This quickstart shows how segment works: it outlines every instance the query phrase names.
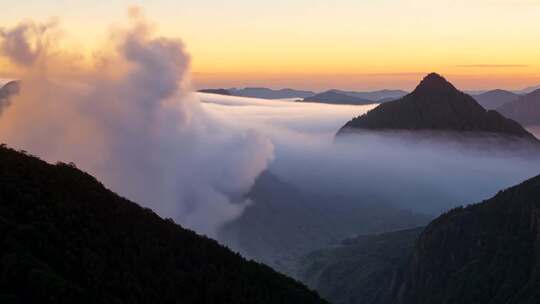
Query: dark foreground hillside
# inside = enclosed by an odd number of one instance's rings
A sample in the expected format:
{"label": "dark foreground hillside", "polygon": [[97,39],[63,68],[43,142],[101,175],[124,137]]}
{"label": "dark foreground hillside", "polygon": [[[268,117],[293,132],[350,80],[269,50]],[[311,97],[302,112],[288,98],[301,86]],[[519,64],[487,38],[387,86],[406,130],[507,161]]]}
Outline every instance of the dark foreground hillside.
{"label": "dark foreground hillside", "polygon": [[540,303],[540,175],[510,189],[501,192],[494,197],[481,203],[452,210],[433,221],[423,231],[411,230],[362,237],[348,241],[341,246],[313,252],[302,259],[300,278],[333,303],[410,304],[475,304],[479,303],[498,304],[527,304]]}
{"label": "dark foreground hillside", "polygon": [[1,146],[0,151],[0,303],[293,303],[325,303],[317,295],[295,281],[275,272],[268,267],[246,260],[212,240],[200,236],[154,214],[151,210],[142,208],[108,190],[94,178],[69,165],[64,164],[50,165],[40,160]]}
{"label": "dark foreground hillside", "polygon": [[416,240],[423,228],[412,229],[378,234],[365,235],[344,241],[338,246],[312,252],[301,259],[298,278],[316,290],[333,304],[347,304],[351,303],[372,304],[382,304],[391,302],[393,286],[399,282],[406,268],[406,264],[413,252]]}
{"label": "dark foreground hillside", "polygon": [[418,241],[416,249],[394,303],[420,304],[425,303],[513,303],[517,304],[540,303],[540,176],[500,193],[490,199],[479,204],[453,210],[432,222],[422,233]]}

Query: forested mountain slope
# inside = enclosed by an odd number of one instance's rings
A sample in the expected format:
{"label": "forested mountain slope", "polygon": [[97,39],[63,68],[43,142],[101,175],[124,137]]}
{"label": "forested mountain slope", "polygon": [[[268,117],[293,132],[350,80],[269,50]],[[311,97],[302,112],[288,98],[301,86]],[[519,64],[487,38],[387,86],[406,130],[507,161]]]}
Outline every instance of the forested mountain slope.
{"label": "forested mountain slope", "polygon": [[94,178],[70,165],[63,164],[51,165],[38,159],[1,146],[0,151],[0,303],[236,303],[326,303],[299,283],[276,272],[266,266],[246,260],[214,241],[182,228],[171,220],[164,220],[151,211],[125,199],[108,190]]}

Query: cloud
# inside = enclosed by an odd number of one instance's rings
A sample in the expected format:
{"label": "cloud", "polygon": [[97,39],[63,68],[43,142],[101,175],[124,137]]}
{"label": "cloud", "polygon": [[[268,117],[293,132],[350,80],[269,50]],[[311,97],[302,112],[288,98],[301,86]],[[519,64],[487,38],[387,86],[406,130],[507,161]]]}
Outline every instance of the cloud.
{"label": "cloud", "polygon": [[1,53],[13,63],[23,67],[22,90],[0,116],[0,140],[14,147],[29,151],[50,161],[74,161],[81,168],[95,175],[113,190],[155,210],[162,216],[175,218],[180,224],[213,236],[221,225],[238,217],[250,202],[235,200],[249,189],[258,175],[268,168],[281,178],[307,191],[348,196],[361,200],[381,199],[397,206],[435,214],[450,207],[487,198],[499,190],[516,183],[540,172],[540,161],[509,154],[489,153],[437,142],[420,142],[392,136],[362,136],[334,142],[335,132],[348,120],[368,110],[373,106],[348,106],[261,100],[193,93],[190,84],[190,59],[181,40],[156,36],[140,10],[134,8],[130,13],[130,26],[113,31],[92,60],[81,60],[82,55],[73,50],[57,51],[59,40],[57,26],[25,23],[10,29],[2,29]]}
{"label": "cloud", "polygon": [[47,50],[53,36],[53,29],[55,28],[56,22],[55,21],[44,24],[39,24],[29,21],[20,24],[11,29],[0,28],[0,48],[3,54],[8,57],[17,64],[26,66],[34,64],[38,59],[39,56],[43,55]]}
{"label": "cloud", "polygon": [[0,117],[0,140],[14,147],[24,149],[50,161],[73,161],[81,168],[95,175],[109,187],[123,195],[153,209],[162,216],[171,217],[181,224],[202,233],[213,235],[221,225],[239,216],[248,202],[232,202],[230,198],[246,192],[273,157],[273,146],[269,139],[252,130],[231,128],[203,108],[191,89],[189,77],[190,58],[181,40],[154,36],[152,25],[146,21],[140,9],[129,10],[130,24],[127,28],[114,30],[92,60],[83,62],[80,55],[73,50],[57,51],[60,36],[53,40],[48,39],[49,32],[53,30],[49,24],[24,23],[11,29],[2,29],[1,53],[12,62],[23,67],[22,90]]}
{"label": "cloud", "polygon": [[504,149],[489,149],[488,142],[481,139],[474,139],[463,144],[442,140],[429,140],[423,134],[417,135],[409,133],[372,133],[343,137],[336,141],[333,136],[343,124],[352,118],[368,111],[374,106],[327,105],[323,104],[265,100],[206,94],[200,94],[204,108],[235,123],[237,127],[255,129],[272,139],[275,150],[275,159],[268,167],[275,175],[308,193],[318,194],[322,197],[347,197],[360,203],[384,202],[398,207],[436,216],[441,212],[460,205],[477,202],[490,197],[502,189],[508,187],[540,173],[540,157],[528,154],[526,150],[518,153],[520,147]]}

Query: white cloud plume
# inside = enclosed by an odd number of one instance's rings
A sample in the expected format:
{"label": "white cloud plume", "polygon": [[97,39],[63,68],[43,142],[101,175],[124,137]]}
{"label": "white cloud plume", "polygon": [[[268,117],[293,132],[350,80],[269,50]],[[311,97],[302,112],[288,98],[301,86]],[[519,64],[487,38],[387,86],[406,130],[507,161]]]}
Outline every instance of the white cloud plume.
{"label": "white cloud plume", "polygon": [[22,69],[22,90],[0,117],[0,140],[14,147],[24,149],[50,161],[75,161],[79,167],[95,175],[115,191],[153,209],[162,216],[171,217],[181,224],[212,236],[220,225],[239,216],[248,202],[232,203],[230,197],[240,195],[249,189],[257,176],[266,168],[273,155],[273,146],[269,140],[254,131],[229,128],[202,108],[196,95],[191,92],[189,78],[189,57],[181,40],[154,36],[152,30],[139,9],[130,9],[130,26],[126,29],[114,31],[92,60],[82,61],[83,56],[70,50],[56,51],[58,36],[53,40],[47,39],[48,32],[56,30],[54,25],[41,25],[27,22],[14,28],[1,30],[1,53]]}

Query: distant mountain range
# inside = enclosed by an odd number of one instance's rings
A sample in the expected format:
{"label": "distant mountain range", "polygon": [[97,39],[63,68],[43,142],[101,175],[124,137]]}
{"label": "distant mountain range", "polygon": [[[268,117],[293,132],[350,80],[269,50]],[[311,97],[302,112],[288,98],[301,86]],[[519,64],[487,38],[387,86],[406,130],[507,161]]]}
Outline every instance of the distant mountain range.
{"label": "distant mountain range", "polygon": [[493,110],[498,108],[507,103],[514,101],[521,96],[517,94],[509,91],[497,89],[493,90],[477,95],[471,95],[481,106],[488,110]]}
{"label": "distant mountain range", "polygon": [[537,144],[538,140],[518,123],[501,115],[497,112],[492,110],[487,111],[470,96],[457,90],[454,86],[438,74],[432,73],[423,79],[413,92],[397,100],[384,103],[365,114],[353,119],[344,125],[337,135],[363,130],[375,131],[396,130],[419,131],[436,131],[446,133],[453,132],[461,136],[469,134],[491,134],[510,139],[524,139]]}
{"label": "distant mountain range", "polygon": [[497,111],[506,117],[510,118],[526,126],[540,125],[540,89],[539,89],[526,95],[522,96],[515,100],[505,104],[498,108]]}
{"label": "distant mountain range", "polygon": [[385,90],[366,92],[343,91],[339,90],[330,90],[328,91],[304,98],[303,101],[312,102],[316,102],[332,104],[366,105],[368,104],[381,103],[397,99],[407,94],[407,92],[399,90]]}
{"label": "distant mountain range", "polygon": [[227,89],[231,94],[235,96],[250,97],[268,99],[277,99],[300,98],[304,98],[316,94],[312,91],[297,90],[288,88],[275,90],[266,88],[258,87],[247,87],[249,88],[237,89]]}
{"label": "distant mountain range", "polygon": [[241,303],[306,303],[321,304],[326,303],[315,293],[296,281],[276,272],[268,267],[245,259],[214,241],[182,228],[171,220],[163,220],[150,210],[139,206],[108,190],[93,177],[76,169],[73,165],[61,164],[51,165],[38,159],[2,146],[0,153],[0,303]]}
{"label": "distant mountain range", "polygon": [[305,98],[301,101],[306,102],[315,102],[331,104],[336,104],[357,105],[364,105],[376,103],[375,101],[359,97],[348,95],[336,90],[331,90],[308,97]]}
{"label": "distant mountain range", "polygon": [[204,93],[216,94],[221,95],[231,96],[233,94],[226,89],[201,89],[203,90],[199,90],[199,92]]}
{"label": "distant mountain range", "polygon": [[408,94],[408,92],[401,90],[382,90],[362,92],[333,90],[341,94],[361,98],[363,99],[375,101],[379,103],[382,101],[386,101],[400,98]]}
{"label": "distant mountain range", "polygon": [[407,94],[407,92],[399,90],[383,90],[364,92],[346,91],[334,89],[320,93],[309,91],[290,89],[284,89],[276,90],[262,87],[260,88],[250,88],[238,89],[234,88],[228,89],[202,89],[198,92],[216,94],[267,99],[291,99],[296,98],[301,101],[317,102],[335,104],[368,104],[385,102],[399,98]]}
{"label": "distant mountain range", "polygon": [[290,89],[278,89],[278,90],[260,87],[247,87],[249,88],[238,89],[234,88],[224,89],[205,89],[199,90],[199,92],[208,93],[246,97],[268,99],[282,99],[299,98],[303,98],[314,95],[316,92],[309,91]]}
{"label": "distant mountain range", "polygon": [[[301,101],[317,102],[335,104],[359,104],[382,103],[398,99],[408,94],[408,92],[401,90],[388,90],[388,89],[372,91],[350,91],[335,89],[317,93],[312,91],[289,89],[278,89],[278,90],[261,87],[250,87],[241,89],[233,88],[227,89],[223,88],[213,89],[202,89],[198,92],[235,96],[239,96],[268,99],[288,99],[297,98]],[[521,90],[513,91],[500,89],[496,89],[485,91],[465,91],[470,95],[481,105],[488,110],[496,109],[504,104],[512,101],[523,95],[528,94],[536,90],[540,89],[540,86],[533,86]],[[350,97],[358,98],[352,100]]]}
{"label": "distant mountain range", "polygon": [[343,242],[340,246],[314,252],[305,256],[302,260],[299,277],[334,304],[356,303],[375,304],[427,304],[450,303],[493,303],[530,304],[537,303],[540,298],[540,194],[540,175],[510,189],[500,192],[492,198],[481,203],[455,209],[432,221],[426,228],[363,236]]}
{"label": "distant mountain range", "polygon": [[247,197],[254,203],[248,206],[240,218],[225,225],[221,230],[218,237],[220,241],[249,258],[253,258],[289,275],[295,276],[298,258],[314,250],[327,247],[353,235],[376,232],[397,230],[427,224],[431,218],[426,216],[399,209],[374,198],[353,199],[344,197],[315,195],[301,190],[294,186],[281,180],[268,171],[260,175]]}

